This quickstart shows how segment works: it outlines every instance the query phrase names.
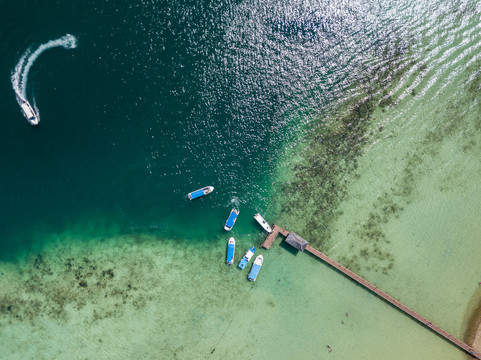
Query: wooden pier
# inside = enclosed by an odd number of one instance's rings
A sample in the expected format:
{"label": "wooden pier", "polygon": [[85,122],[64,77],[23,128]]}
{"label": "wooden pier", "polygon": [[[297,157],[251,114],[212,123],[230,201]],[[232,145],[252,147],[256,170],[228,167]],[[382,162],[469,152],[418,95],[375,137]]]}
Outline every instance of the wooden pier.
{"label": "wooden pier", "polygon": [[[308,245],[301,248],[299,244],[290,242],[290,244],[302,251],[306,250],[314,256],[322,260],[371,291],[389,303],[421,323],[450,342],[463,350],[474,358],[481,360],[481,353],[477,352],[470,346],[458,339],[405,305],[385,292],[366,280],[335,261],[320,251]],[[290,233],[276,225],[274,225],[273,233],[269,234],[266,240],[262,245],[263,248],[269,249],[280,231],[286,238]],[[303,239],[297,236],[298,238]]]}
{"label": "wooden pier", "polygon": [[279,233],[280,233],[285,237],[287,237],[289,233],[288,231],[282,228],[275,224],[273,224],[273,228],[271,233],[268,235],[266,239],[261,246],[265,248],[265,249],[269,249]]}

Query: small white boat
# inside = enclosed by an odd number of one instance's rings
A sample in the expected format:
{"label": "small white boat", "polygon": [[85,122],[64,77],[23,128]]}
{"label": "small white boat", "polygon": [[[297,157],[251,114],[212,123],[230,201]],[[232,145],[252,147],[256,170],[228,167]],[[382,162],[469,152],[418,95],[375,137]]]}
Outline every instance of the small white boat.
{"label": "small white boat", "polygon": [[258,256],[257,256],[252,266],[251,270],[248,275],[248,280],[251,281],[255,281],[257,277],[261,267],[263,263],[263,257],[264,256],[260,255]]}
{"label": "small white boat", "polygon": [[240,269],[244,269],[254,254],[255,252],[255,248],[253,245],[245,254],[239,263],[238,266]]}
{"label": "small white boat", "polygon": [[39,124],[39,118],[29,102],[25,100],[20,105],[23,112],[30,124],[35,126]]}
{"label": "small white boat", "polygon": [[235,241],[234,237],[232,237],[228,240],[227,257],[226,261],[227,265],[229,265],[233,264],[234,259],[235,245]]}
{"label": "small white boat", "polygon": [[257,212],[254,216],[254,218],[263,228],[266,232],[271,233],[272,231],[271,227],[270,226],[262,216],[258,213]]}
{"label": "small white boat", "polygon": [[225,224],[224,228],[226,231],[230,231],[234,225],[239,213],[239,210],[233,208]]}
{"label": "small white boat", "polygon": [[189,193],[187,195],[190,200],[192,200],[208,194],[212,192],[214,189],[214,187],[212,186],[207,186],[205,187]]}

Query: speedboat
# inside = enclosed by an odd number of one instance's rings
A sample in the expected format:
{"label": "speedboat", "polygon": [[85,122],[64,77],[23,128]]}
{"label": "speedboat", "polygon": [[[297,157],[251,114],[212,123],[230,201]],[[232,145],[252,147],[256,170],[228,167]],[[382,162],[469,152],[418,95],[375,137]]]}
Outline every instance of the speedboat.
{"label": "speedboat", "polygon": [[248,280],[251,281],[256,281],[258,274],[263,263],[263,257],[264,256],[261,255],[257,256],[252,266],[251,270],[248,275]]}
{"label": "speedboat", "polygon": [[190,200],[192,200],[208,194],[212,192],[214,189],[214,187],[212,186],[206,186],[206,187],[199,189],[195,191],[191,192],[187,195]]}
{"label": "speedboat", "polygon": [[254,254],[255,252],[255,248],[254,246],[250,248],[249,249],[245,254],[239,263],[238,266],[240,269],[244,269]]}
{"label": "speedboat", "polygon": [[226,231],[230,231],[234,225],[240,211],[234,208],[233,208],[225,224],[224,228]]}
{"label": "speedboat", "polygon": [[266,232],[271,233],[272,231],[271,227],[270,226],[262,216],[258,213],[257,212],[254,216],[254,218],[263,228]]}
{"label": "speedboat", "polygon": [[21,100],[23,101],[20,105],[23,112],[25,116],[31,125],[35,125],[34,126],[39,124],[39,118],[35,111],[29,102],[25,100]]}
{"label": "speedboat", "polygon": [[232,237],[228,240],[227,257],[226,261],[227,265],[229,265],[233,264],[234,259],[235,245],[235,241],[234,237]]}

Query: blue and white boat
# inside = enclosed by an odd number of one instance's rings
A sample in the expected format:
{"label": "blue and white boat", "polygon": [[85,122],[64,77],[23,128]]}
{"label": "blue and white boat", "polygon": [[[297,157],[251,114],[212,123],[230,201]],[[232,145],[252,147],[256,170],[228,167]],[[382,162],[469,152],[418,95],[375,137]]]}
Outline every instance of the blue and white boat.
{"label": "blue and white boat", "polygon": [[214,187],[212,186],[206,186],[205,188],[199,189],[195,191],[191,192],[187,195],[190,200],[192,200],[208,194],[212,192],[214,189]]}
{"label": "blue and white boat", "polygon": [[225,224],[224,228],[226,231],[230,231],[234,225],[239,213],[239,210],[233,208]]}
{"label": "blue and white boat", "polygon": [[256,281],[256,279],[263,263],[263,257],[264,256],[261,255],[257,256],[252,266],[251,270],[248,275],[248,280],[251,281]]}
{"label": "blue and white boat", "polygon": [[226,261],[227,265],[229,265],[233,264],[234,259],[235,245],[235,241],[234,237],[232,237],[228,240],[227,255]]}
{"label": "blue and white boat", "polygon": [[255,248],[254,246],[250,248],[249,249],[239,263],[238,266],[240,269],[244,269],[254,254],[255,252]]}

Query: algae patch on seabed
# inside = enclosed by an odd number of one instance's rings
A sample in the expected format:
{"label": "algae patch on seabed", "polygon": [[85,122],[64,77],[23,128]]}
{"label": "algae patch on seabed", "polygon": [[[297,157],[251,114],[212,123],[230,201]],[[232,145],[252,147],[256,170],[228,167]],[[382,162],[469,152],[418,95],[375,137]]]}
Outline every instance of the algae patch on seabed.
{"label": "algae patch on seabed", "polygon": [[[67,342],[75,338],[63,351],[64,359],[75,353],[83,353],[82,345],[91,351],[106,349],[117,351],[114,344],[123,341],[139,343],[137,357],[150,358],[196,358],[191,349],[209,354],[218,339],[219,329],[226,329],[236,313],[250,306],[250,293],[246,290],[242,296],[231,296],[238,283],[246,284],[245,278],[233,269],[224,266],[224,247],[216,247],[203,253],[194,245],[186,246],[181,241],[177,242],[151,236],[125,235],[118,238],[85,242],[77,242],[71,237],[62,238],[58,244],[48,247],[41,253],[33,254],[19,264],[5,263],[1,264],[0,286],[2,290],[0,297],[0,333],[4,336],[18,339],[1,347],[3,353],[17,353],[27,355],[24,349],[15,349],[23,343],[24,333],[35,337],[32,348],[45,342],[48,331],[62,331],[66,333],[58,340]],[[82,342],[75,337],[82,335]]]}
{"label": "algae patch on seabed", "polygon": [[[358,159],[363,153],[364,146],[381,135],[385,127],[373,121],[372,114],[377,109],[382,109],[395,105],[395,98],[390,89],[403,74],[413,66],[413,62],[403,60],[404,51],[397,41],[393,51],[387,46],[382,54],[388,58],[374,66],[364,68],[365,77],[357,82],[350,91],[356,93],[347,103],[343,103],[325,117],[315,121],[306,139],[291,151],[298,156],[289,155],[294,160],[282,165],[280,171],[284,174],[285,181],[280,185],[280,195],[278,200],[280,204],[280,222],[284,227],[298,232],[312,244],[322,249],[329,248],[333,229],[332,224],[342,213],[338,207],[346,197],[348,188],[357,177]],[[368,257],[389,258],[389,254],[382,252],[376,244],[387,240],[377,225],[386,220],[386,216],[372,214],[363,225],[359,235],[367,241],[366,248],[362,249],[359,256]],[[396,204],[385,201],[386,212],[395,213],[401,208]]]}
{"label": "algae patch on seabed", "polygon": [[[123,311],[122,306],[127,304],[139,308],[150,298],[137,290],[146,290],[133,279],[128,280],[122,276],[111,261],[107,261],[91,255],[76,256],[64,254],[38,253],[29,257],[24,265],[15,273],[8,274],[14,278],[4,284],[3,289],[9,289],[2,294],[0,312],[4,320],[11,324],[14,321],[29,321],[33,323],[38,317],[50,317],[60,321],[66,320],[69,307],[80,311],[88,305],[92,305],[92,311],[85,321],[93,321],[103,318],[121,315]],[[135,273],[138,264],[127,262],[122,266],[121,274]],[[147,259],[142,264],[143,271],[154,266]],[[106,302],[99,300],[110,299]]]}
{"label": "algae patch on seabed", "polygon": [[[402,211],[416,198],[419,184],[431,176],[436,177],[439,191],[454,191],[461,181],[453,181],[460,176],[451,168],[438,172],[444,161],[439,153],[447,154],[446,147],[451,146],[456,153],[463,154],[473,153],[479,146],[480,125],[479,110],[479,74],[475,63],[455,81],[445,82],[438,80],[432,88],[427,88],[428,79],[422,80],[431,70],[422,60],[415,62],[408,53],[398,53],[387,66],[369,69],[371,81],[367,80],[356,86],[357,96],[339,105],[323,118],[316,121],[307,137],[292,150],[291,158],[281,164],[279,172],[285,181],[279,186],[279,224],[300,234],[314,246],[327,253],[338,246],[339,241],[352,242],[346,251],[338,253],[338,261],[355,272],[369,271],[387,273],[395,266],[395,258],[391,250],[390,241],[384,229],[387,224],[399,217]],[[342,229],[346,238],[338,239],[339,219],[350,215],[349,229]],[[366,153],[385,147],[380,151],[373,163],[367,164],[365,160]],[[370,172],[369,166],[376,166],[383,180],[376,179]],[[351,203],[358,209],[346,215],[345,211]],[[405,125],[407,115],[409,123]],[[425,92],[423,96],[416,95]]]}

